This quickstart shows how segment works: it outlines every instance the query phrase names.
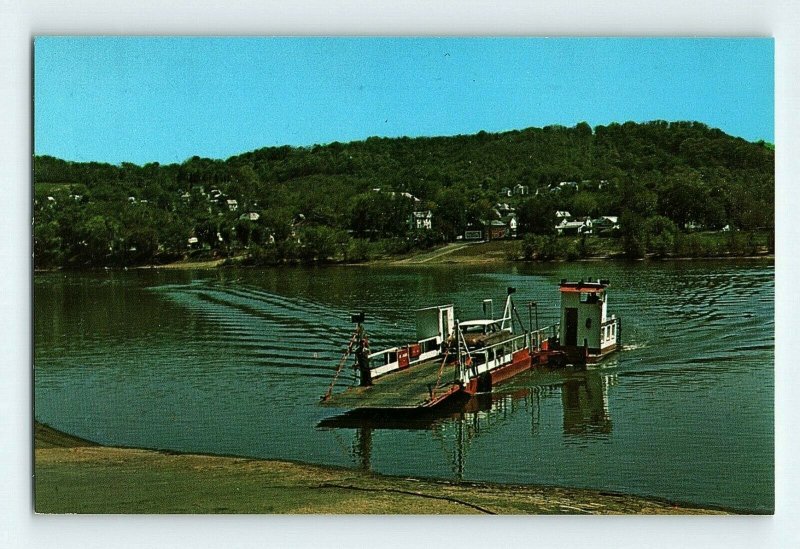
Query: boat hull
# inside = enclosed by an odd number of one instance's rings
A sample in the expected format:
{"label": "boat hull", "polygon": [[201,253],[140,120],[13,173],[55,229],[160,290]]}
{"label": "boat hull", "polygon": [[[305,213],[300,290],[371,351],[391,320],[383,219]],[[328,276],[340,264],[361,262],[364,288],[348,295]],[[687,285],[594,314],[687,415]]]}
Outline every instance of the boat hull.
{"label": "boat hull", "polygon": [[588,365],[595,364],[605,359],[606,357],[620,349],[619,344],[614,344],[601,349],[586,349],[582,347],[570,346],[562,346],[555,348],[563,354],[567,364],[580,365]]}

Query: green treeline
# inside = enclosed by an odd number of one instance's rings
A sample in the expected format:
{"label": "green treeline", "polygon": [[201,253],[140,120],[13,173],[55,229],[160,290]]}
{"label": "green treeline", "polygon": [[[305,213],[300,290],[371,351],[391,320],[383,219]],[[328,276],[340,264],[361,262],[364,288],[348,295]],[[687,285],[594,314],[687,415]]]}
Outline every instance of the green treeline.
{"label": "green treeline", "polygon": [[[558,210],[567,210],[575,217],[619,216],[619,245],[628,256],[691,254],[705,242],[686,228],[701,227],[706,231],[765,232],[771,235],[774,227],[774,150],[767,142],[751,143],[698,122],[653,122],[591,127],[583,122],[574,127],[552,126],[499,133],[427,138],[370,138],[364,141],[300,147],[267,147],[223,160],[193,157],[178,165],[78,163],[45,156],[34,157],[34,261],[37,268],[135,265],[171,261],[189,256],[223,257],[242,256],[250,263],[356,261],[423,248],[459,238],[467,227],[494,217],[497,203],[506,203],[516,210],[521,238],[528,235],[528,250],[551,244]],[[432,230],[411,228],[409,218],[413,210],[432,212]],[[527,187],[527,193],[508,196],[507,190],[519,184]],[[538,257],[535,251],[522,255]]]}

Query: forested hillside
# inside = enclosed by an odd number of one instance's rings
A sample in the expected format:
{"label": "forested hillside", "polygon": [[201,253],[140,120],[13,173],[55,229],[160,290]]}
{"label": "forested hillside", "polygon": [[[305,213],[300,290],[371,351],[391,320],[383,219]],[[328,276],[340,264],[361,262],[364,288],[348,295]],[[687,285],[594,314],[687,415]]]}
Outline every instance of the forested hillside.
{"label": "forested hillside", "polygon": [[[770,144],[746,142],[700,123],[655,121],[591,127],[583,122],[572,128],[553,126],[490,134],[427,138],[370,138],[364,141],[300,147],[269,147],[221,160],[193,157],[180,164],[115,165],[71,162],[47,156],[34,157],[34,260],[37,267],[130,265],[175,260],[188,254],[247,255],[253,262],[363,260],[375,252],[398,253],[458,238],[468,225],[494,218],[497,203],[509,203],[518,216],[520,234],[553,234],[556,210],[569,210],[573,216],[619,216],[625,251],[639,257],[655,245],[666,256],[689,227],[702,227],[707,230],[771,231],[774,223],[774,151]],[[409,228],[408,218],[413,210],[432,210],[432,230]],[[506,190],[521,183],[528,193],[509,196]]]}

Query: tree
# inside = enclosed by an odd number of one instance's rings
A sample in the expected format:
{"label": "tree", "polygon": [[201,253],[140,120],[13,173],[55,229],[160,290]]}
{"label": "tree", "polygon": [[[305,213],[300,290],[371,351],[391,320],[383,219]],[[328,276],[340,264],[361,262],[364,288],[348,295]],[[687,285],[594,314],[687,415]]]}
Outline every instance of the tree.
{"label": "tree", "polygon": [[413,209],[411,200],[400,194],[394,194],[370,191],[356,196],[351,200],[351,228],[359,237],[380,238],[404,236],[408,229],[408,219]]}
{"label": "tree", "polygon": [[575,129],[576,133],[581,137],[586,138],[591,138],[593,132],[591,126],[587,122],[583,121],[576,124]]}
{"label": "tree", "polygon": [[354,233],[360,237],[376,238],[380,233],[383,226],[383,218],[384,211],[377,193],[364,193],[353,198],[350,205],[351,217],[350,225]]}
{"label": "tree", "polygon": [[634,259],[644,257],[646,250],[647,234],[644,225],[645,219],[640,215],[629,210],[624,212],[620,217],[620,230],[623,250],[626,256]]}
{"label": "tree", "polygon": [[39,267],[49,267],[58,265],[62,259],[62,244],[59,235],[59,227],[57,221],[38,221],[34,223],[33,230],[34,237],[33,240],[34,266]]}
{"label": "tree", "polygon": [[600,203],[595,193],[584,191],[580,191],[572,199],[572,203],[570,207],[570,211],[574,216],[579,217],[585,216],[596,217],[600,214]]}
{"label": "tree", "polygon": [[83,247],[81,255],[88,264],[93,265],[101,265],[106,263],[105,259],[111,256],[119,230],[119,226],[116,222],[101,215],[95,215],[86,221],[86,223],[81,227],[80,232],[82,239],[80,243]]}
{"label": "tree", "polygon": [[219,228],[218,222],[214,219],[205,215],[203,218],[199,219],[195,229],[195,233],[200,243],[208,246],[212,249],[218,247],[219,243],[217,235]]}
{"label": "tree", "polygon": [[125,239],[125,247],[126,263],[130,263],[134,264],[151,262],[158,249],[158,235],[155,229],[151,227],[145,227],[133,230]]}
{"label": "tree", "polygon": [[293,230],[293,216],[290,210],[286,208],[273,208],[266,210],[262,210],[259,222],[274,238],[276,242],[283,241],[289,239]]}
{"label": "tree", "polygon": [[540,196],[535,196],[521,203],[518,209],[519,229],[522,234],[535,234],[546,235],[555,233],[555,227],[557,219],[555,214],[556,210],[552,201],[548,198]]}
{"label": "tree", "polygon": [[252,231],[252,226],[253,222],[248,219],[239,219],[236,223],[234,228],[237,241],[244,246],[248,246],[250,242],[250,239]]}
{"label": "tree", "polygon": [[161,225],[158,232],[159,240],[169,255],[182,255],[186,250],[192,227],[187,220],[177,215],[173,215]]}
{"label": "tree", "polygon": [[228,194],[238,197],[244,208],[250,208],[257,199],[260,189],[261,184],[258,175],[252,166],[245,165],[238,168],[235,172],[233,181],[228,185]]}
{"label": "tree", "polygon": [[322,262],[343,257],[348,248],[350,239],[344,231],[337,230],[322,226],[310,226],[304,228],[301,233],[300,240],[299,256],[302,261],[307,263],[316,262]]}
{"label": "tree", "polygon": [[433,214],[436,230],[447,240],[453,240],[458,235],[463,235],[467,224],[467,217],[466,212],[468,205],[466,198],[460,190],[454,188],[442,189],[437,195]]}
{"label": "tree", "polygon": [[478,220],[487,220],[496,219],[496,214],[494,208],[493,202],[486,197],[484,193],[477,192],[473,192],[471,196],[467,196],[468,205],[466,215],[467,219]]}
{"label": "tree", "polygon": [[658,195],[646,187],[640,179],[626,179],[621,182],[620,187],[620,192],[621,198],[619,206],[620,211],[625,210],[633,212],[642,217],[648,217],[655,214],[658,202]]}
{"label": "tree", "polygon": [[669,254],[673,251],[675,243],[675,236],[678,231],[676,225],[668,218],[661,216],[655,216],[648,219],[645,224],[645,228],[647,247],[648,251],[659,257],[663,257]]}
{"label": "tree", "polygon": [[678,226],[683,227],[690,221],[699,222],[705,217],[705,206],[708,196],[707,188],[703,184],[700,174],[692,170],[687,170],[675,174],[670,177],[660,191],[659,210],[662,215],[671,218]]}

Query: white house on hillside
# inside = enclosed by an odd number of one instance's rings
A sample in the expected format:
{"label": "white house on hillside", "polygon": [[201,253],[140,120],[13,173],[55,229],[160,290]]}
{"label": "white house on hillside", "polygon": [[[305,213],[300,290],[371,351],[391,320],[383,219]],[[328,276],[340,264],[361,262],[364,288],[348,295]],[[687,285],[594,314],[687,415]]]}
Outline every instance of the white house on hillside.
{"label": "white house on hillside", "polygon": [[569,221],[565,219],[555,226],[558,235],[575,235],[592,234],[592,219],[586,218],[581,220]]}
{"label": "white house on hillside", "polygon": [[431,210],[425,210],[423,211],[416,211],[412,213],[409,219],[409,224],[412,229],[432,230],[432,217],[433,215]]}
{"label": "white house on hillside", "polygon": [[518,234],[518,222],[515,214],[513,213],[503,218],[503,219],[507,224],[509,231],[509,236],[512,238],[516,238]]}
{"label": "white house on hillside", "polygon": [[612,233],[619,230],[618,216],[602,216],[592,220],[593,228],[593,232],[600,235]]}
{"label": "white house on hillside", "polygon": [[513,187],[513,194],[516,195],[528,195],[529,193],[529,186],[524,185],[520,184],[518,184]]}

